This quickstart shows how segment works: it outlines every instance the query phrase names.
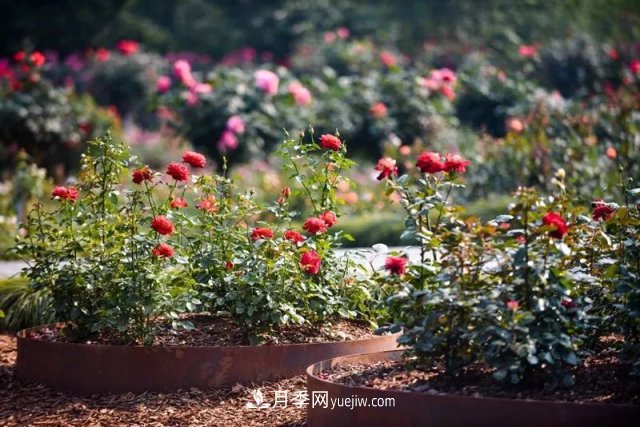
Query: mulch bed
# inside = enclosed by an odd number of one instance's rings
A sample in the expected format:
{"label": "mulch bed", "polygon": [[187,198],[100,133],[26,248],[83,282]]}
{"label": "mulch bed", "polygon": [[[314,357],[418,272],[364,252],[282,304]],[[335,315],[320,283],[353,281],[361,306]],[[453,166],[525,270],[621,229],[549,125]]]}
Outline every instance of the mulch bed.
{"label": "mulch bed", "polygon": [[452,394],[479,397],[496,397],[516,399],[554,400],[580,402],[640,404],[640,379],[630,376],[631,365],[621,360],[617,351],[609,350],[587,357],[583,365],[575,368],[574,372],[576,381],[574,387],[554,390],[545,389],[542,381],[530,386],[516,385],[499,385],[491,376],[492,370],[486,365],[476,364],[463,369],[460,377],[453,380],[444,375],[442,365],[437,363],[428,369],[422,370],[415,370],[410,359],[402,361],[384,361],[367,364],[362,363],[343,365],[324,371],[317,376],[323,379],[351,386],[359,386],[387,390],[405,391],[435,394]]}
{"label": "mulch bed", "polygon": [[[184,329],[174,329],[166,323],[160,324],[160,329],[153,342],[153,346],[175,346],[179,345],[194,346],[230,346],[243,345],[241,329],[233,319],[222,315],[190,314],[181,318],[181,320],[190,322],[196,327],[190,330]],[[261,344],[267,345],[276,344],[288,344],[334,342],[371,338],[376,336],[370,326],[363,322],[341,320],[328,324],[315,326],[311,325],[288,325],[279,329],[272,335],[261,337]],[[29,336],[33,338],[54,341],[67,341],[58,327],[48,327],[32,332]],[[120,344],[113,334],[103,333],[103,334],[86,343],[113,344]]]}
{"label": "mulch bed", "polygon": [[249,402],[253,402],[251,391],[256,388],[260,389],[267,402],[274,403],[274,390],[289,390],[289,396],[295,391],[307,390],[305,379],[302,375],[276,382],[256,385],[218,388],[204,390],[192,389],[169,393],[153,393],[110,395],[97,395],[86,398],[68,396],[40,385],[23,383],[15,378],[16,340],[12,336],[0,335],[0,426],[20,426],[33,425],[56,426],[143,426],[295,426],[304,425],[306,409],[293,406],[290,401],[286,408],[249,409],[244,406]]}

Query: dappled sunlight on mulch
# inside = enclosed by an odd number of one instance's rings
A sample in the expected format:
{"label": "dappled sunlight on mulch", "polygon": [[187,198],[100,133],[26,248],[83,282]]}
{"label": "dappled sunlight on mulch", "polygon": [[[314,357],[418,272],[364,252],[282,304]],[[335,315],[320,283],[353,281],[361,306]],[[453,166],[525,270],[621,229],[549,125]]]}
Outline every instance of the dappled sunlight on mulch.
{"label": "dappled sunlight on mulch", "polygon": [[[193,389],[170,393],[153,393],[110,395],[97,395],[89,397],[73,397],[36,384],[26,384],[15,379],[16,339],[6,335],[0,335],[0,424],[9,426],[42,425],[60,426],[77,425],[105,426],[109,425],[146,426],[253,426],[280,425],[293,426],[304,425],[306,411],[292,406],[258,410],[245,408],[246,403],[250,401],[252,387],[240,386],[202,390]],[[259,388],[265,397],[265,401],[273,403],[275,390],[288,390],[289,394],[306,389],[305,377],[301,375],[280,382],[260,384]]]}

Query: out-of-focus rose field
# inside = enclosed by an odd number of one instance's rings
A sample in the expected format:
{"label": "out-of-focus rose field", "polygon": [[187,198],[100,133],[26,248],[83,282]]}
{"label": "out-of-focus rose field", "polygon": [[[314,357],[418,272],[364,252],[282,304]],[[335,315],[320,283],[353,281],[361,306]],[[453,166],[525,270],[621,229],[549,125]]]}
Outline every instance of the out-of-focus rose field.
{"label": "out-of-focus rose field", "polygon": [[[547,390],[572,386],[583,361],[594,355],[604,339],[613,339],[635,381],[640,370],[640,31],[640,5],[635,0],[419,1],[292,0],[258,1],[61,0],[5,3],[0,21],[0,260],[29,263],[29,272],[0,279],[0,329],[9,332],[56,321],[73,323],[80,340],[103,338],[136,345],[156,345],[156,319],[171,319],[174,329],[194,327],[182,318],[191,313],[226,313],[240,325],[243,343],[278,342],[275,331],[290,324],[313,325],[339,318],[365,320],[382,332],[403,332],[400,341],[420,363],[441,362],[445,373],[482,363],[500,384],[546,384]],[[241,418],[246,387],[227,392],[238,411],[209,413],[197,395],[188,419],[159,417],[158,424],[215,424],[211,417],[260,425],[304,423],[304,412],[284,412],[264,418]],[[336,248],[367,248],[384,259],[384,266],[364,268],[351,278],[331,252]],[[61,285],[65,275],[137,283],[136,268],[156,285],[127,293],[100,286]],[[94,418],[84,410],[84,421],[127,424],[125,403],[118,401],[120,418]],[[296,287],[288,296],[259,285],[260,277]],[[14,411],[16,425],[38,421]],[[73,422],[73,412],[63,402],[62,419]],[[1,366],[9,372],[14,361],[8,356]],[[138,411],[134,422],[143,425],[146,415]],[[122,252],[108,252],[109,238]],[[253,268],[263,277],[241,276]],[[116,258],[132,268],[120,272]],[[41,389],[23,388],[24,393],[41,394]],[[639,405],[638,397],[620,401]],[[91,277],[91,269],[109,271]],[[84,401],[107,409],[109,404]]]}

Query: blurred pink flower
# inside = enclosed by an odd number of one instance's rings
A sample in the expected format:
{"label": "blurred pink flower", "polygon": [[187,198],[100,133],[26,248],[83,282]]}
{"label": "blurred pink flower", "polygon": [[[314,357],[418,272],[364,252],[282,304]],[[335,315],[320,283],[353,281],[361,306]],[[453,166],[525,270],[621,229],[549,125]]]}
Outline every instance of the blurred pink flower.
{"label": "blurred pink flower", "polygon": [[323,36],[324,42],[328,44],[331,43],[333,43],[336,39],[336,34],[332,32],[325,32]]}
{"label": "blurred pink flower", "polygon": [[640,60],[636,59],[633,59],[629,64],[629,69],[632,73],[636,74],[640,73]]}
{"label": "blurred pink flower", "polygon": [[297,105],[303,106],[308,105],[312,102],[312,96],[310,91],[300,83],[295,81],[289,85],[288,90],[290,94],[292,94]]}
{"label": "blurred pink flower", "polygon": [[239,143],[237,138],[233,132],[227,130],[223,132],[218,143],[217,147],[220,152],[225,152],[228,150],[233,150],[237,148]]}
{"label": "blurred pink flower", "polygon": [[389,68],[394,67],[397,65],[397,61],[394,55],[390,52],[385,50],[380,53],[379,57],[383,64]]}
{"label": "blurred pink flower", "polygon": [[337,36],[342,39],[345,39],[349,37],[350,33],[349,29],[345,27],[341,27],[336,30],[336,32]]}
{"label": "blurred pink flower", "polygon": [[387,107],[384,103],[380,102],[377,102],[372,105],[370,109],[370,114],[371,112],[372,116],[378,119],[385,117],[387,114]]}
{"label": "blurred pink flower", "polygon": [[174,63],[173,67],[173,71],[176,76],[185,86],[190,88],[194,87],[197,83],[193,77],[191,71],[191,67],[189,63],[185,60],[179,60]]}
{"label": "blurred pink flower", "polygon": [[187,91],[183,93],[183,97],[185,101],[188,106],[193,106],[197,104],[199,99],[197,93],[194,91]]}
{"label": "blurred pink flower", "polygon": [[107,49],[103,48],[98,48],[95,53],[95,57],[97,61],[102,62],[103,62],[107,61],[110,57],[110,53]]}
{"label": "blurred pink flower", "polygon": [[171,85],[171,79],[167,76],[163,76],[159,77],[156,83],[156,88],[157,92],[161,93],[165,93],[166,92],[170,89]]}
{"label": "blurred pink flower", "polygon": [[235,115],[230,117],[229,117],[226,123],[226,129],[231,132],[235,134],[243,134],[245,131],[245,125],[244,120],[239,116]]}
{"label": "blurred pink flower", "polygon": [[264,92],[269,95],[273,95],[277,94],[279,85],[279,78],[276,74],[268,70],[262,69],[256,71],[254,75],[257,87]]}
{"label": "blurred pink flower", "polygon": [[532,57],[536,55],[538,50],[538,46],[534,44],[532,45],[522,45],[520,46],[518,51],[521,56],[526,57]]}
{"label": "blurred pink flower", "polygon": [[196,85],[192,87],[193,91],[199,94],[202,94],[211,93],[213,89],[211,85],[207,83],[197,83]]}

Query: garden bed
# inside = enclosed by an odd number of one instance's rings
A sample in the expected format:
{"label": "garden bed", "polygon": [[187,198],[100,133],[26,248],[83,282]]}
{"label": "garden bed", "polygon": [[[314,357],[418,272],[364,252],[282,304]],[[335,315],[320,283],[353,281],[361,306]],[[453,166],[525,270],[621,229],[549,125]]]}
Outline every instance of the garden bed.
{"label": "garden bed", "polygon": [[[42,383],[56,389],[82,394],[110,392],[114,393],[174,390],[187,387],[205,388],[268,381],[300,374],[312,363],[328,358],[350,354],[389,350],[397,347],[395,335],[371,337],[366,327],[356,328],[352,322],[341,322],[342,327],[334,330],[337,334],[349,324],[351,331],[360,331],[360,336],[344,336],[342,341],[317,342],[294,344],[272,344],[257,346],[233,345],[202,345],[202,335],[207,332],[189,332],[197,338],[188,342],[199,345],[186,345],[174,340],[170,345],[138,346],[91,343],[71,343],[53,340],[60,325],[28,329],[18,334],[18,351],[17,376],[22,379]],[[159,341],[170,335],[159,335]]]}
{"label": "garden bed", "polygon": [[308,419],[311,426],[332,425],[367,425],[374,422],[383,424],[443,426],[450,425],[513,425],[513,420],[518,419],[522,425],[549,426],[573,424],[586,426],[609,425],[636,425],[640,410],[640,385],[629,378],[623,380],[621,373],[626,367],[615,356],[604,354],[591,357],[577,370],[579,375],[576,386],[569,391],[550,392],[540,388],[491,386],[490,373],[479,367],[469,369],[456,384],[444,378],[437,366],[425,372],[408,369],[400,350],[380,353],[342,357],[314,364],[307,371],[309,393],[327,391],[329,399],[352,398],[392,398],[395,405],[383,407],[327,408],[315,405],[309,409]]}
{"label": "garden bed", "polygon": [[19,381],[15,376],[16,338],[6,335],[0,335],[0,410],[3,425],[11,426],[34,425],[159,425],[185,426],[226,425],[259,426],[270,425],[300,425],[304,423],[305,409],[290,405],[286,408],[255,410],[244,407],[250,399],[252,387],[259,388],[268,400],[273,400],[274,390],[305,390],[304,376],[297,376],[276,382],[243,386],[237,385],[223,388],[197,389],[187,389],[170,393],[151,393],[111,395],[107,394],[88,397],[73,397],[41,385]]}

